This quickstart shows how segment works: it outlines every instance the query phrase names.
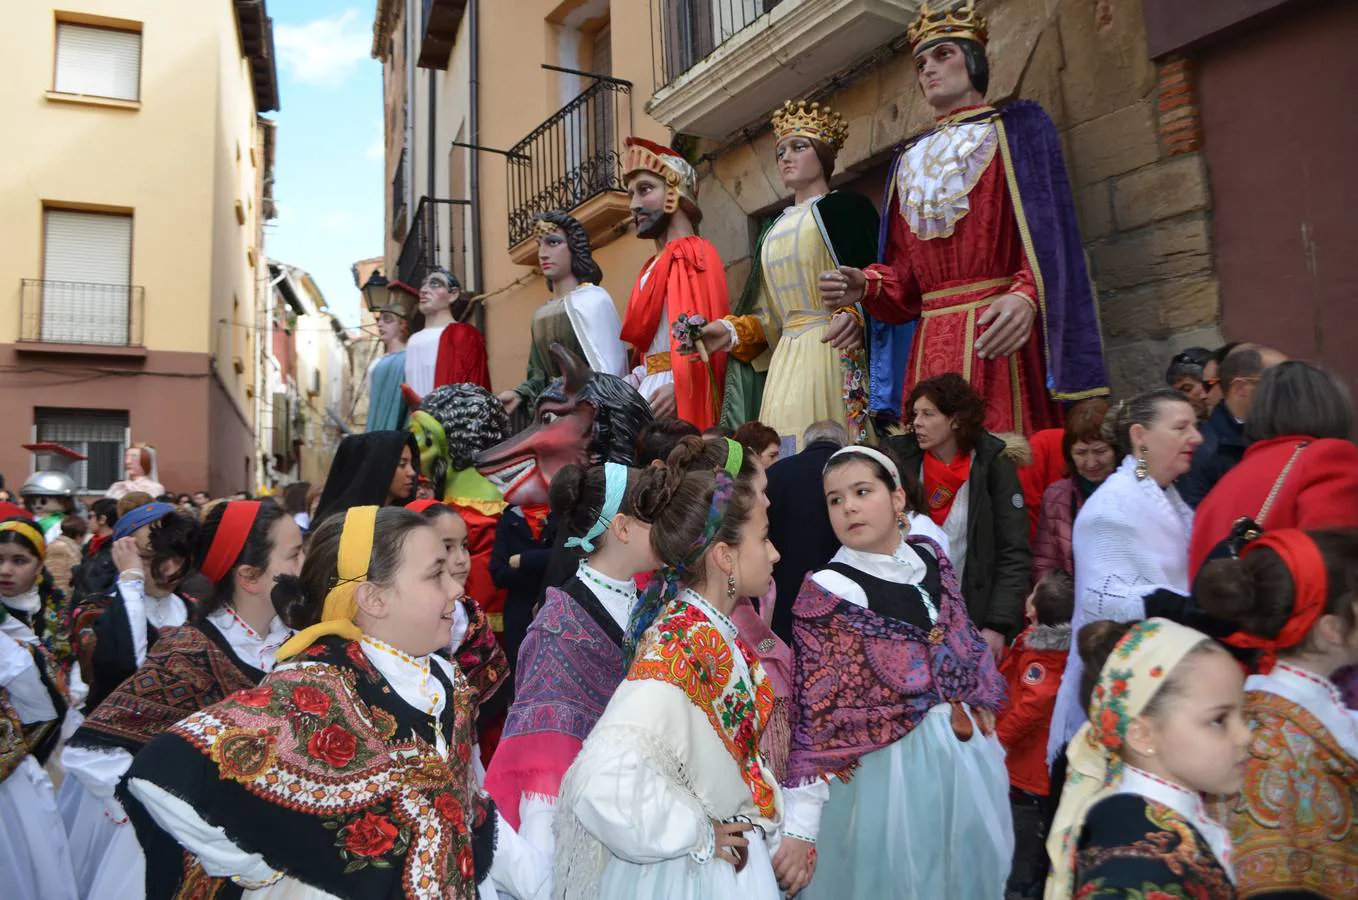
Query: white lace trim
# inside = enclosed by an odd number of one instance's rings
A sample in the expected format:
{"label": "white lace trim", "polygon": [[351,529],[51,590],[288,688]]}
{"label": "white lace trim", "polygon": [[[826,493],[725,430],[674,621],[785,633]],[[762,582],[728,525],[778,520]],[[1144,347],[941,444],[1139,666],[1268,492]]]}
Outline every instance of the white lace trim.
{"label": "white lace trim", "polygon": [[922,241],[952,236],[957,223],[970,211],[969,193],[993,159],[999,143],[998,130],[990,122],[946,124],[907,147],[897,167],[896,178],[900,212],[913,233]]}

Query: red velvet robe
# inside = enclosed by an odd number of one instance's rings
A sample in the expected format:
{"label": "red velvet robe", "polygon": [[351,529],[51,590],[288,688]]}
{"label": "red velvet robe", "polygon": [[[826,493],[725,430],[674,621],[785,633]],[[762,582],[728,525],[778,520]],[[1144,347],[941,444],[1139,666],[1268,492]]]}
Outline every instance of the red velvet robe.
{"label": "red velvet robe", "polygon": [[489,391],[491,387],[486,347],[484,337],[478,329],[468,323],[454,322],[446,326],[440,337],[439,348],[436,362],[434,384],[435,388],[451,384],[468,383],[476,384]]}
{"label": "red velvet robe", "polygon": [[[950,372],[961,373],[987,400],[986,430],[1027,433],[1061,424],[1060,411],[1047,392],[1040,320],[1036,318],[1027,344],[1010,357],[983,360],[975,354],[974,341],[986,330],[974,324],[986,307],[972,305],[1008,292],[1023,294],[1036,305],[1037,293],[1032,271],[1027,261],[1005,175],[1001,151],[997,152],[968,195],[971,210],[957,221],[952,237],[920,240],[901,215],[896,191],[891,191],[886,261],[869,267],[865,307],[881,322],[896,324],[918,319],[906,371],[905,396],[919,380]],[[1002,281],[985,288],[965,289],[965,285]],[[926,293],[956,291],[945,297],[925,298]],[[910,422],[910,410],[903,410],[903,421]]]}
{"label": "red velvet robe", "polygon": [[[650,269],[649,278],[639,278],[630,296],[620,336],[632,346],[639,362],[645,356],[658,328],[668,329],[680,314],[700,314],[710,323],[729,315],[730,309],[724,266],[716,249],[709,241],[697,236],[689,236],[669,242],[661,253],[643,267],[643,274]],[[721,409],[721,393],[725,381],[726,353],[713,354],[710,360],[710,377],[703,362],[696,357],[687,360],[676,352],[672,333],[669,342],[678,417],[704,430],[717,424]]]}

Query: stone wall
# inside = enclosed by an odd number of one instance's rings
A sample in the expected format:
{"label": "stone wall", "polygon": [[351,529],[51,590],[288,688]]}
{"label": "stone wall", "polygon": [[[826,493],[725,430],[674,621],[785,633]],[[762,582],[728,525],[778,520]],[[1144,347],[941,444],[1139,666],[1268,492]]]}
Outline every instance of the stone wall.
{"label": "stone wall", "polygon": [[[1117,395],[1158,385],[1169,357],[1184,345],[1220,345],[1218,284],[1212,265],[1210,202],[1191,75],[1186,62],[1172,59],[1158,66],[1148,58],[1140,0],[983,0],[979,5],[990,21],[991,102],[1016,97],[1037,100],[1049,112],[1061,134],[1083,236],[1098,295],[1111,378]],[[719,154],[702,169],[703,233],[717,245],[727,263],[733,299],[751,268],[752,218],[786,197],[775,170],[773,133],[766,129],[751,139],[702,148]],[[894,144],[928,127],[933,114],[921,97],[909,52],[900,52],[837,89],[816,94],[848,118],[851,135],[838,160],[837,183],[888,160]]]}

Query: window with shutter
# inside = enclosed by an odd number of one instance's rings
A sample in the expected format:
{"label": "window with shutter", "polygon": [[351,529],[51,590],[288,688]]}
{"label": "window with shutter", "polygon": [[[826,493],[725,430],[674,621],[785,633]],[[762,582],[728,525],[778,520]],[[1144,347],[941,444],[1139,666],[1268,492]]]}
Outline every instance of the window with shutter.
{"label": "window with shutter", "polygon": [[92,213],[49,208],[45,212],[41,340],[45,341],[125,345],[130,342],[129,331],[132,216]]}
{"label": "window with shutter", "polygon": [[89,410],[60,410],[36,409],[35,420],[38,441],[52,441],[60,443],[86,456],[86,460],[72,464],[70,473],[76,482],[80,493],[101,493],[123,476],[122,466],[129,420],[127,411]]}
{"label": "window with shutter", "polygon": [[57,22],[54,90],[61,93],[95,96],[134,101],[139,99],[139,91],[142,39],[141,32],[121,30]]}

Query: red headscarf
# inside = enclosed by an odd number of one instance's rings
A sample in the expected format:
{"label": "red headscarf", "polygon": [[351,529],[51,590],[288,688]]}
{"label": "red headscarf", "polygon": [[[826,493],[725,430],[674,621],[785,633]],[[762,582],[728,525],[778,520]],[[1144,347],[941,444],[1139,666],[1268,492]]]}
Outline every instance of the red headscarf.
{"label": "red headscarf", "polygon": [[1270,672],[1276,662],[1277,650],[1295,646],[1301,642],[1324,612],[1328,593],[1328,578],[1323,556],[1311,537],[1299,529],[1281,529],[1266,533],[1247,544],[1241,552],[1241,558],[1266,547],[1274,551],[1288,568],[1294,584],[1295,601],[1293,610],[1287,621],[1275,638],[1268,638],[1244,632],[1235,632],[1223,641],[1237,648],[1262,650],[1256,669],[1263,674]]}

